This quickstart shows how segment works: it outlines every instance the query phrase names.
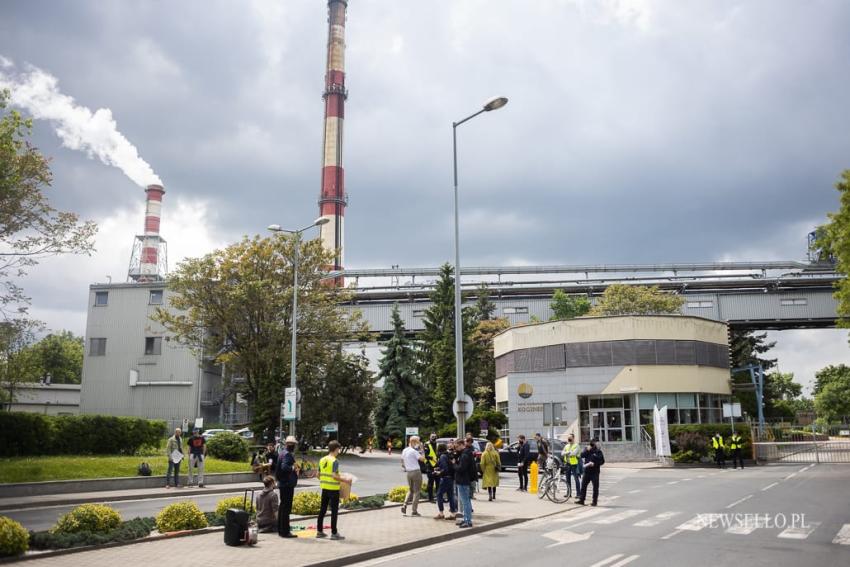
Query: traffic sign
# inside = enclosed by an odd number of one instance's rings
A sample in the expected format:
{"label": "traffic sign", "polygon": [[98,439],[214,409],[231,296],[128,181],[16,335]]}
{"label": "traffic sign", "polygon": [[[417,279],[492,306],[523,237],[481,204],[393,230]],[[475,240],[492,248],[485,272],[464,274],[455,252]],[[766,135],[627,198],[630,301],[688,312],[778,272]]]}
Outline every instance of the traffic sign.
{"label": "traffic sign", "polygon": [[285,388],[285,392],[284,401],[281,405],[281,409],[282,419],[286,421],[294,421],[297,419],[297,415],[298,393],[297,388]]}
{"label": "traffic sign", "polygon": [[[465,402],[465,413],[467,418],[472,415],[474,408],[474,403],[470,395],[466,394],[464,397]],[[458,399],[455,399],[452,406],[452,411],[456,419],[458,415]]]}
{"label": "traffic sign", "polygon": [[322,431],[326,433],[333,433],[338,432],[338,423],[336,422],[332,422],[326,424],[322,426]]}
{"label": "traffic sign", "polygon": [[405,434],[407,436],[414,436],[419,434],[419,428],[417,427],[406,427]]}
{"label": "traffic sign", "polygon": [[723,418],[732,417],[741,417],[741,403],[723,403]]}

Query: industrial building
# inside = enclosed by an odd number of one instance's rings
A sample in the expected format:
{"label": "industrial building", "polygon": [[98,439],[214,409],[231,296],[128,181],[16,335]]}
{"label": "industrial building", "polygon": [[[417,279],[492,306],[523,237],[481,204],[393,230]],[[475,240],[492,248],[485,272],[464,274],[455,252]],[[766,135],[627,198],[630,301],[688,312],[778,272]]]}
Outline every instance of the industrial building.
{"label": "industrial building", "polygon": [[647,316],[589,317],[511,327],[495,337],[496,378],[495,395],[498,409],[509,417],[504,437],[514,440],[519,433],[529,436],[539,432],[560,438],[571,432],[584,443],[595,437],[605,444],[606,452],[620,459],[649,457],[647,436],[642,426],[652,423],[652,408],[667,406],[668,423],[721,423],[722,404],[731,400],[728,337],[728,329],[725,323],[693,316]]}

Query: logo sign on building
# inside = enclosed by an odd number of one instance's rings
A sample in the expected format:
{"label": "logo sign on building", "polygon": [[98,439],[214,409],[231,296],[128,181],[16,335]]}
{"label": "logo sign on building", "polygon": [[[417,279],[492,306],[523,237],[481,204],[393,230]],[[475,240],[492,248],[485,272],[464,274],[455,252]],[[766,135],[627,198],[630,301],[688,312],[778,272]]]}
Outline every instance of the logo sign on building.
{"label": "logo sign on building", "polygon": [[417,427],[406,427],[405,431],[405,435],[408,436],[414,436],[419,434],[419,428]]}
{"label": "logo sign on building", "polygon": [[531,384],[526,383],[522,383],[517,387],[517,392],[520,397],[524,399],[527,399],[531,397],[533,393],[533,388]]}
{"label": "logo sign on building", "polygon": [[671,453],[666,405],[660,409],[654,404],[653,415],[654,429],[656,449],[656,455],[660,457],[669,457]]}

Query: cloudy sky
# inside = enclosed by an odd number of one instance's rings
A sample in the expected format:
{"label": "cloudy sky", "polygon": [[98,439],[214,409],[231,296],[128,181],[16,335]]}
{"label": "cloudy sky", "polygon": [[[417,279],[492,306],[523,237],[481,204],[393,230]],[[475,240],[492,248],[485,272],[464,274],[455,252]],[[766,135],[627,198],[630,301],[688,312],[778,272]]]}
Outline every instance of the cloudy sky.
{"label": "cloudy sky", "polygon": [[[715,260],[804,259],[806,233],[838,205],[833,183],[850,162],[850,33],[850,2],[816,1],[470,0],[350,0],[347,27],[347,88],[344,165],[350,202],[345,220],[347,267],[433,266],[452,258],[451,122],[470,114],[490,95],[509,96],[509,106],[464,125],[460,131],[463,260],[466,265],[685,262]],[[274,224],[302,226],[317,216],[322,135],[322,94],[327,26],[324,0],[134,2],[8,0],[0,23],[0,56],[8,74],[27,72],[31,64],[56,77],[59,90],[90,110],[109,109],[120,130],[166,186],[162,226],[171,264]],[[84,332],[87,285],[96,281],[124,281],[133,237],[142,227],[144,192],[122,171],[62,145],[50,121],[36,123],[35,143],[53,159],[55,203],[101,225],[94,258],[61,258],[45,262],[25,281],[36,314],[52,327]],[[845,331],[777,332],[781,370],[795,372],[803,383],[823,364],[850,360]]]}

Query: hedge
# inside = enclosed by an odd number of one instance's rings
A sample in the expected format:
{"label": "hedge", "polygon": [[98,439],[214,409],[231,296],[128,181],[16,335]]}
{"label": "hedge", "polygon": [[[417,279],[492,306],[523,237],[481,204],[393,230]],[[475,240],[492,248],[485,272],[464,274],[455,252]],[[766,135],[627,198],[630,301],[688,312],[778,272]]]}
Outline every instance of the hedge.
{"label": "hedge", "polygon": [[[728,439],[731,432],[730,424],[713,423],[715,424],[682,424],[680,425],[672,424],[668,426],[668,431],[671,442],[671,448],[675,454],[678,450],[676,441],[679,436],[686,433],[699,434],[703,436],[710,447],[710,439],[715,433],[719,432],[724,438],[724,443],[728,443]],[[751,436],[751,430],[748,424],[742,423],[735,423],[735,431],[740,435],[743,444],[747,445],[752,441]],[[651,424],[644,426],[649,435],[654,436],[654,426]],[[694,455],[698,455],[697,451],[693,451]],[[690,446],[687,450],[691,450]]]}
{"label": "hedge", "polygon": [[249,445],[247,441],[238,434],[231,432],[221,432],[208,439],[206,443],[207,450],[210,456],[224,460],[237,462],[247,460],[249,455]]}
{"label": "hedge", "polygon": [[165,435],[166,425],[164,421],[138,418],[98,415],[50,416],[39,414],[12,412],[0,412],[0,457],[70,454],[134,455],[143,447],[156,447]]}
{"label": "hedge", "polygon": [[50,531],[54,533],[62,533],[66,534],[83,532],[100,533],[107,533],[119,527],[122,522],[121,517],[114,509],[106,505],[88,503],[80,505],[58,519],[56,526]]}
{"label": "hedge", "polygon": [[12,557],[22,554],[28,550],[28,532],[21,524],[7,517],[0,516],[0,557]]}
{"label": "hedge", "polygon": [[30,548],[38,550],[63,549],[84,546],[129,541],[147,537],[155,526],[154,518],[136,518],[121,523],[118,527],[105,533],[95,533],[86,531],[72,534],[56,533],[49,531],[29,532],[29,540]]}

